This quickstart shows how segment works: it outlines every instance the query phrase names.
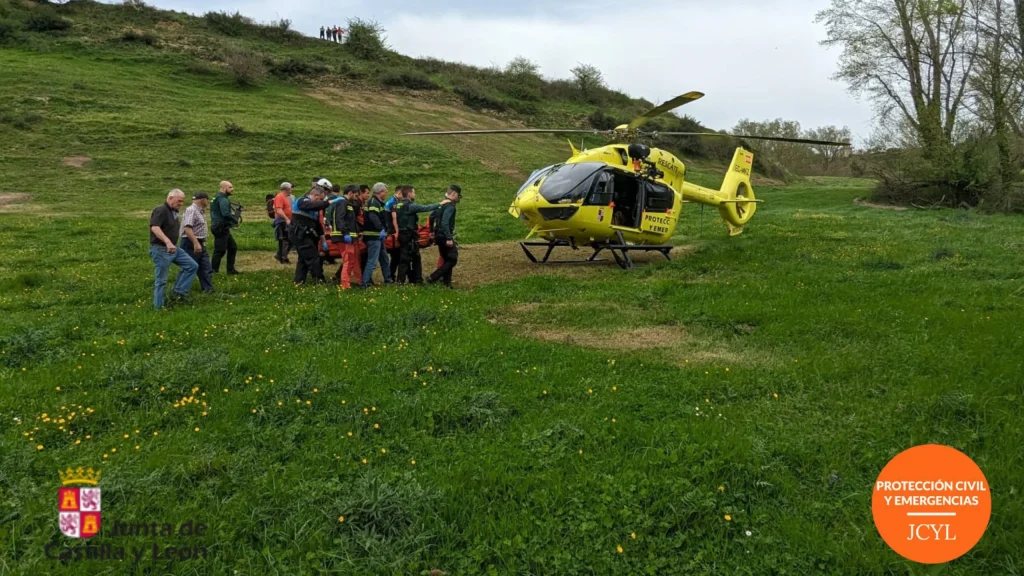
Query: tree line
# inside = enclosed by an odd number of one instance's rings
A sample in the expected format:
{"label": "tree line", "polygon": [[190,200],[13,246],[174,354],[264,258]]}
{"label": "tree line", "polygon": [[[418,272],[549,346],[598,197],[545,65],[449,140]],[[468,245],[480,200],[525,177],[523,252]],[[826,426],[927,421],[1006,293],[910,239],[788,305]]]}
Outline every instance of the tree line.
{"label": "tree line", "polygon": [[830,6],[818,14],[817,21],[825,25],[827,36],[822,45],[842,48],[836,79],[844,81],[852,92],[870,98],[878,115],[878,126],[857,166],[880,181],[878,193],[894,201],[976,206],[1009,211],[1024,210],[1024,132],[1024,0],[831,0]]}

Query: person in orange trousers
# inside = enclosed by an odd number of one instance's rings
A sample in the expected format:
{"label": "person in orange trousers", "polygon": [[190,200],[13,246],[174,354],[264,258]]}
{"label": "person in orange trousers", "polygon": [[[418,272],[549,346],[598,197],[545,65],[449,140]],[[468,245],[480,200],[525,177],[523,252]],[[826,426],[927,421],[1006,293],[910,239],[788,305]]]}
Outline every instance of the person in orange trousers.
{"label": "person in orange trousers", "polygon": [[358,215],[360,208],[357,197],[358,187],[351,183],[344,190],[344,198],[338,202],[334,212],[334,224],[331,234],[333,242],[341,246],[343,262],[336,275],[340,289],[351,289],[351,278],[355,276],[357,284],[361,282],[362,272],[360,264]]}

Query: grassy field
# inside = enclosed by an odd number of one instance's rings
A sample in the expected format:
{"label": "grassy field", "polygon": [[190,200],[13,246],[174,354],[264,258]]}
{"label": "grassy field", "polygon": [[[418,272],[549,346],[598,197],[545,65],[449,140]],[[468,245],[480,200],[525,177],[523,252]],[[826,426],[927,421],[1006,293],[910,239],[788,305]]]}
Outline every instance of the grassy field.
{"label": "grassy field", "polygon": [[[676,234],[679,257],[626,272],[613,268],[528,268],[509,241],[525,232],[504,210],[524,173],[565,158],[568,145],[555,138],[430,141],[397,138],[408,127],[501,126],[505,121],[448,103],[398,93],[306,87],[272,80],[259,89],[239,90],[226,77],[192,73],[184,62],[142,46],[65,46],[59,42],[0,47],[0,111],[28,126],[0,126],[0,574],[414,574],[438,568],[450,574],[923,574],[886,547],[871,524],[870,486],[888,459],[907,447],[932,442],[955,446],[976,460],[992,485],[992,521],[979,546],[946,568],[949,574],[1020,574],[1024,536],[1021,327],[1024,316],[1024,224],[1018,218],[959,211],[890,211],[853,204],[872,184],[864,180],[818,179],[757,191],[766,201],[744,235],[729,240],[715,214],[690,207]],[[427,201],[455,180],[467,191],[458,219],[467,261],[456,268],[457,291],[405,288],[340,294],[332,288],[293,288],[289,270],[269,264],[274,243],[261,201],[283,179],[304,183],[315,174],[337,181],[414,183]],[[238,233],[244,276],[215,278],[219,294],[173,310],[153,311],[145,219],[170,187],[211,190],[224,178],[234,180],[240,201],[252,208]],[[81,545],[59,535],[56,514],[57,471],[70,466],[102,467],[104,523],[205,523],[204,536],[96,536],[92,545],[204,547],[203,559],[58,562],[45,554]],[[717,186],[711,167],[692,173],[701,183]],[[244,137],[225,133],[226,121],[243,126]],[[516,279],[497,268],[515,265]]]}

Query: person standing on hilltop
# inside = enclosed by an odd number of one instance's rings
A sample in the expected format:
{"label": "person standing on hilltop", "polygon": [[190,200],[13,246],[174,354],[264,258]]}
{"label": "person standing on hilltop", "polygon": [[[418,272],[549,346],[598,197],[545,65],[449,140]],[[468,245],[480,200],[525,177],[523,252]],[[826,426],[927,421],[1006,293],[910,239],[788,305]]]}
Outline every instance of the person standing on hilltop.
{"label": "person standing on hilltop", "polygon": [[319,32],[320,36],[320,39],[325,39],[325,27],[323,26],[321,26]]}
{"label": "person standing on hilltop", "polygon": [[174,298],[185,303],[198,269],[196,262],[176,246],[179,233],[178,222],[178,212],[184,200],[184,193],[178,189],[173,189],[168,194],[165,202],[152,211],[150,219],[150,254],[155,266],[154,295],[154,308],[159,309],[164,306],[166,287],[169,269],[172,263],[181,268],[173,288]]}
{"label": "person standing on hilltop", "polygon": [[227,274],[232,275],[240,274],[235,267],[235,262],[237,251],[237,245],[231,233],[231,228],[238,223],[236,216],[232,212],[229,197],[233,192],[233,184],[228,181],[222,181],[212,206],[211,214],[212,224],[211,228],[214,235],[214,252],[212,260],[213,273],[219,273],[221,259],[227,254]]}

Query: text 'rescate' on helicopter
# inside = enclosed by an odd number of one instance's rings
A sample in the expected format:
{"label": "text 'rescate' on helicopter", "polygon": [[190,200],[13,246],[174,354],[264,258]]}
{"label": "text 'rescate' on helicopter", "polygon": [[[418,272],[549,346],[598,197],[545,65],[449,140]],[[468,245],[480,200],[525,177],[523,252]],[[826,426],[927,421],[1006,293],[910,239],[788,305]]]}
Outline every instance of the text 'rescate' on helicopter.
{"label": "text 'rescate' on helicopter", "polygon": [[[520,245],[532,262],[547,263],[555,248],[588,246],[595,252],[585,261],[594,262],[602,251],[608,249],[622,268],[632,267],[629,251],[657,251],[670,259],[671,240],[685,202],[695,202],[717,208],[731,235],[739,235],[754,213],[758,202],[750,182],[753,160],[753,152],[738,146],[719,190],[705,188],[685,181],[685,165],[671,153],[636,142],[641,139],[653,139],[663,136],[724,137],[820,145],[849,146],[848,142],[695,132],[645,132],[639,128],[650,119],[703,97],[703,93],[694,91],[678,96],[611,130],[563,129],[505,129],[417,132],[402,134],[409,136],[532,134],[590,134],[628,142],[607,145],[581,152],[570,142],[572,157],[565,162],[536,170],[520,188],[508,212],[530,227],[530,233]],[[548,249],[540,261],[529,249],[537,246]]]}

